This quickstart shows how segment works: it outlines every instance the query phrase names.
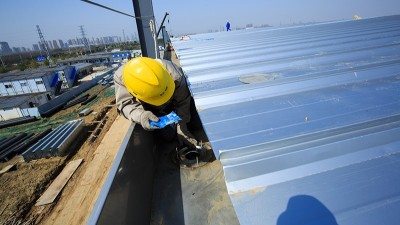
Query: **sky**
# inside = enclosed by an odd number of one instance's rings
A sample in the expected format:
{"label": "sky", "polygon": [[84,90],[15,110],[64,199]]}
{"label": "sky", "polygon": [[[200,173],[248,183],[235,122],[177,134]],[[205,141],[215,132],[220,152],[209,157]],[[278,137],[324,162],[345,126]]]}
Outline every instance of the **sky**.
{"label": "sky", "polygon": [[[353,19],[351,18],[356,15],[366,18],[400,14],[400,0],[264,0],[208,0],[194,1],[172,0],[152,0],[157,27],[159,26],[166,12],[170,13],[165,24],[167,31],[172,35],[177,36],[186,34],[203,33],[223,29],[228,20],[231,24],[231,28],[235,29],[251,24],[255,26],[266,24],[276,27],[299,23],[321,22]],[[35,25],[39,25],[45,40],[61,40],[66,41],[73,38],[82,38],[80,27],[83,25],[86,36],[89,40],[93,37],[118,36],[123,37],[123,31],[127,37],[137,37],[137,29],[135,19],[87,3],[80,0],[5,0],[0,5],[0,42],[8,42],[11,47],[25,47],[32,48],[32,44],[37,43],[40,39]],[[132,0],[92,0],[92,1],[131,15],[135,15]]]}

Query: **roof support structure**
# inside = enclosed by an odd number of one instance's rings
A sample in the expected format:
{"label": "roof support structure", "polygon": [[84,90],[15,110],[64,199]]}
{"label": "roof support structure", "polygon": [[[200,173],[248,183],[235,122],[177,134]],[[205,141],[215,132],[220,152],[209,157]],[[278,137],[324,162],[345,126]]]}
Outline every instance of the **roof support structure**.
{"label": "roof support structure", "polygon": [[115,12],[131,17],[134,17],[136,20],[139,37],[139,39],[141,46],[142,55],[148,57],[153,58],[157,58],[158,54],[156,47],[156,39],[157,41],[156,32],[155,21],[153,9],[152,2],[151,0],[132,0],[134,8],[135,16],[130,15],[116,10],[100,4],[87,0],[80,0]]}
{"label": "roof support structure", "polygon": [[157,58],[156,41],[155,33],[156,33],[154,13],[153,11],[152,0],[132,0],[134,8],[136,22],[141,46],[142,54],[144,56],[152,58]]}

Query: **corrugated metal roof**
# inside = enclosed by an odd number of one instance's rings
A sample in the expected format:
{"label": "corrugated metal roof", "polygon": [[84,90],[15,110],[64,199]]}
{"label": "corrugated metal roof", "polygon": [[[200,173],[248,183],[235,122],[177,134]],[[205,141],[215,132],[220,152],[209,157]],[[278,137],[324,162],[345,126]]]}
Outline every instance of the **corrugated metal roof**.
{"label": "corrugated metal roof", "polygon": [[82,69],[86,69],[94,66],[93,65],[92,63],[77,63],[75,64],[71,65],[75,67],[79,70]]}
{"label": "corrugated metal roof", "polygon": [[173,45],[188,79],[203,124],[217,157],[223,165],[228,191],[241,224],[292,224],[293,220],[305,224],[398,224],[400,205],[400,16],[386,17],[281,28],[257,29],[194,35],[188,41],[173,39]]}
{"label": "corrugated metal roof", "polygon": [[0,109],[3,109],[8,108],[17,107],[25,103],[32,98],[40,94],[24,94],[26,95],[10,96],[0,97]]}
{"label": "corrugated metal roof", "polygon": [[106,52],[91,53],[93,54],[80,56],[73,58],[64,60],[60,60],[56,62],[58,63],[65,63],[77,61],[81,61],[98,59],[111,58],[116,54],[124,54],[129,53],[132,51],[131,50],[127,51],[123,51],[111,52],[104,53]]}
{"label": "corrugated metal roof", "polygon": [[97,59],[107,58],[112,57],[112,53],[92,53],[94,54],[80,56],[73,58],[62,60],[57,61],[57,63],[63,64],[61,63],[67,63],[77,61],[81,61]]}
{"label": "corrugated metal roof", "polygon": [[5,82],[18,80],[39,78],[55,72],[61,71],[67,68],[66,66],[62,66],[60,67],[56,67],[52,68],[46,67],[42,67],[34,69],[29,69],[22,71],[13,71],[2,74],[0,74],[0,82]]}

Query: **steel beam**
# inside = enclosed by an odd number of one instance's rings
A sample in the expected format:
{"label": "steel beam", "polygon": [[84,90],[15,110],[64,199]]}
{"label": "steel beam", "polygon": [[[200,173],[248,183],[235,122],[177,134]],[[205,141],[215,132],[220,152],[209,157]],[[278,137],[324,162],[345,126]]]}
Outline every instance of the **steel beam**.
{"label": "steel beam", "polygon": [[150,0],[132,0],[134,8],[135,16],[139,37],[139,39],[141,46],[142,55],[148,57],[152,58],[156,58],[157,54],[156,45],[155,33],[156,31],[154,14],[153,10],[152,1]]}

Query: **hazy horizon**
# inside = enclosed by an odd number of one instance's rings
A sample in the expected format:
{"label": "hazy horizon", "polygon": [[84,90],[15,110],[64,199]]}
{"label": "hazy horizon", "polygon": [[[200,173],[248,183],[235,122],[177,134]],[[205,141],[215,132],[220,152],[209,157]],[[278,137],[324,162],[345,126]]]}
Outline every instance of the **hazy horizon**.
{"label": "hazy horizon", "polygon": [[[202,33],[223,29],[225,23],[229,20],[233,29],[251,24],[259,26],[265,24],[276,27],[281,25],[344,20],[350,20],[355,15],[367,18],[400,14],[400,0],[354,0],[350,2],[345,0],[329,1],[306,0],[302,1],[284,0],[278,2],[257,0],[246,2],[237,0],[225,1],[214,1],[208,0],[189,2],[152,0],[157,27],[159,26],[166,12],[170,14],[165,24],[167,30],[172,35],[176,36],[185,34]],[[71,1],[61,0],[57,1],[43,0],[38,2],[18,0],[3,2],[0,12],[0,18],[2,22],[2,28],[0,32],[0,42],[7,42],[12,47],[21,47],[32,48],[32,44],[39,42],[39,36],[35,25],[39,25],[46,40],[65,40],[82,37],[80,27],[84,26],[86,37],[90,39],[98,37],[113,36],[123,37],[123,30],[126,36],[136,36],[137,31],[135,19],[77,0]],[[133,1],[116,1],[96,0],[95,2],[134,16]]]}

